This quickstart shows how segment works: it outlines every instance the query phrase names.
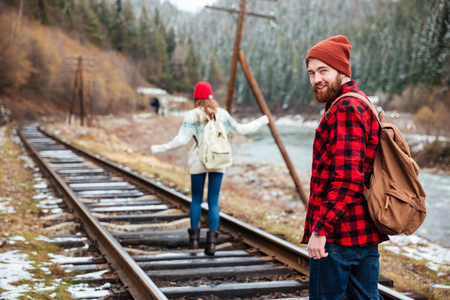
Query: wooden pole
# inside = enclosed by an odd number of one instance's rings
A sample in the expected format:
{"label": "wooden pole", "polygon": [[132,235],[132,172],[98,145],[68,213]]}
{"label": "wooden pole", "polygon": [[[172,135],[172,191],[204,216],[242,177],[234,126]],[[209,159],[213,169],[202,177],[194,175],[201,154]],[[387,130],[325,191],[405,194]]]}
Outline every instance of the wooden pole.
{"label": "wooden pole", "polygon": [[73,91],[71,100],[71,104],[69,112],[69,118],[68,122],[70,126],[71,123],[72,115],[74,115],[74,109],[76,94],[77,90],[78,76],[78,66],[75,75]]}
{"label": "wooden pole", "polygon": [[308,203],[308,199],[306,194],[303,189],[294,167],[285,148],[280,136],[274,123],[273,119],[258,85],[246,60],[244,54],[241,49],[239,52],[239,60],[241,64],[243,70],[250,85],[254,95],[260,108],[262,113],[268,116],[269,120],[269,127],[275,140],[284,159],[288,168],[290,173],[301,199],[307,208]]}
{"label": "wooden pole", "polygon": [[[205,6],[205,8],[212,9],[212,10],[225,11],[231,13],[235,13],[239,14],[239,11],[234,9],[229,9],[220,7],[210,6]],[[245,15],[250,16],[258,17],[263,18],[274,20],[277,18],[273,16],[260,14],[252,12],[246,12]]]}
{"label": "wooden pole", "polygon": [[84,99],[83,95],[84,91],[83,84],[82,63],[82,58],[80,55],[79,60],[79,64],[80,68],[79,73],[79,91],[78,89],[80,100],[80,122],[81,126],[84,126],[85,111],[84,110]]}
{"label": "wooden pole", "polygon": [[228,86],[228,91],[226,101],[226,108],[229,113],[231,113],[233,95],[234,93],[235,84],[238,58],[242,36],[245,13],[246,0],[240,0],[240,8],[237,28],[233,54],[231,62],[230,76]]}

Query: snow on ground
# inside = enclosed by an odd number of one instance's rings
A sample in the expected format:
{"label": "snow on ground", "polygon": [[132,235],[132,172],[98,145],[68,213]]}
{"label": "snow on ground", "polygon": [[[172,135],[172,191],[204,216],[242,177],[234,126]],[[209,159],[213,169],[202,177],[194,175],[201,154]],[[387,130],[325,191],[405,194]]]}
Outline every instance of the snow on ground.
{"label": "snow on ground", "polygon": [[311,128],[317,128],[319,124],[320,120],[315,120],[305,121],[303,116],[301,115],[288,115],[277,119],[275,122],[275,125],[280,126],[302,127]]}
{"label": "snow on ground", "polygon": [[[0,299],[5,300],[15,300],[23,297],[24,293],[32,291],[36,292],[53,291],[61,284],[69,284],[64,282],[60,279],[53,280],[50,284],[42,279],[36,279],[31,271],[37,267],[43,270],[46,274],[50,274],[49,264],[56,263],[55,258],[50,262],[45,262],[37,266],[35,261],[29,260],[28,254],[22,253],[18,250],[2,251],[0,247]],[[46,191],[48,184],[40,175],[32,159],[26,155],[19,156],[26,167],[29,167],[35,171],[34,178],[36,182],[34,186],[37,192],[33,198],[40,202],[37,206],[42,208],[47,211],[51,210],[54,214],[58,212],[55,206],[62,200],[54,197],[54,195]],[[84,284],[71,285],[67,290],[76,298],[91,298],[93,295],[99,298],[104,297],[110,294],[109,290],[110,286],[106,284],[100,287],[92,288]],[[0,215],[7,221],[8,214],[12,214],[16,213],[12,204],[16,200],[11,197],[4,197],[0,199]],[[6,232],[3,237],[10,246],[19,243],[30,243],[24,236],[10,236]],[[77,277],[96,278],[100,278],[106,271],[100,271],[96,272],[77,275]],[[5,127],[0,127],[0,148],[10,138],[5,136]],[[70,260],[75,258],[67,256],[59,255],[56,258]],[[41,236],[35,239],[48,241],[51,239]],[[16,143],[21,144],[16,135],[14,139]],[[55,291],[50,297],[55,298],[57,295]],[[86,240],[86,238],[77,238],[80,240]],[[3,150],[0,150],[0,156],[1,154]]]}
{"label": "snow on ground", "polygon": [[81,299],[86,298],[92,299],[93,298],[100,298],[105,297],[111,294],[109,290],[110,286],[110,283],[107,283],[102,286],[95,288],[91,288],[88,284],[82,283],[80,284],[76,284],[69,287],[68,290],[72,295],[75,298]]}
{"label": "snow on ground", "polygon": [[8,290],[0,294],[0,299],[17,299],[22,293],[30,290],[30,286],[28,284],[20,285],[12,285],[11,283],[21,280],[27,280],[32,279],[32,275],[27,271],[33,268],[32,266],[32,262],[27,260],[28,255],[20,253],[18,250],[8,251],[0,254],[0,287],[4,290]]}
{"label": "snow on ground", "polygon": [[0,214],[3,214],[10,213],[8,214],[15,213],[15,212],[14,208],[10,206],[10,201],[11,203],[12,199],[11,197],[6,197],[4,198],[0,198]]}
{"label": "snow on ground", "polygon": [[391,251],[397,254],[409,257],[419,261],[424,260],[427,267],[432,270],[439,272],[439,276],[447,275],[450,270],[450,248],[446,248],[437,244],[433,243],[426,239],[415,235],[407,236],[401,235],[399,236],[390,236],[391,241],[384,244],[384,249]]}
{"label": "snow on ground", "polygon": [[[432,143],[436,140],[436,136],[427,135],[415,134],[407,133],[403,133],[405,139],[408,143],[412,151],[419,151],[423,150],[426,144],[428,144]],[[441,136],[437,139],[441,142],[449,142],[450,138],[442,136]]]}
{"label": "snow on ground", "polygon": [[5,144],[6,140],[5,134],[6,130],[6,127],[0,127],[0,146],[3,146]]}
{"label": "snow on ground", "polygon": [[[36,267],[33,266],[34,262],[27,259],[29,255],[18,252],[20,250],[13,250],[0,253],[0,286],[3,291],[0,295],[0,299],[9,300],[14,300],[19,298],[26,292],[31,291],[38,292],[55,290],[59,284],[66,284],[60,279],[55,279],[50,285],[42,279],[35,279],[29,271]],[[90,287],[86,284],[77,284],[69,286],[67,290],[71,293],[73,297],[78,298],[104,297],[110,294],[109,290],[110,286],[108,283],[100,287]],[[99,271],[97,272],[75,276],[81,278],[100,278],[106,271]],[[40,266],[41,269],[50,273],[48,267]],[[17,237],[13,240],[24,240],[24,237]],[[22,280],[27,283],[16,284]],[[57,293],[53,293],[50,297],[55,297]],[[64,256],[58,255],[59,259]],[[66,259],[70,259],[70,257],[64,257]]]}
{"label": "snow on ground", "polygon": [[[0,299],[9,300],[17,299],[26,292],[31,291],[38,292],[55,290],[61,284],[68,284],[59,279],[55,279],[49,286],[47,281],[45,284],[42,279],[36,279],[30,271],[36,267],[34,261],[30,261],[27,254],[22,253],[18,250],[13,250],[0,253],[0,286],[4,291],[0,293]],[[85,298],[94,296],[97,297],[104,297],[110,294],[109,289],[110,285],[106,284],[100,287],[90,287],[84,283],[68,286],[67,290],[76,298]],[[47,262],[37,267],[49,274],[49,265],[53,263],[72,261],[83,258],[78,258],[62,255],[48,254],[52,257],[51,262]],[[101,278],[104,273],[108,272],[108,270],[104,270],[91,273],[75,275],[76,277],[83,278]],[[16,244],[17,242],[30,243],[23,236],[14,236],[10,237],[6,234],[8,244]],[[81,238],[67,238],[53,239],[58,241],[75,240],[87,240],[83,237]],[[36,240],[50,241],[50,238],[43,236],[39,236]],[[16,284],[23,279],[24,284]],[[56,297],[56,292],[52,295],[50,297]],[[64,267],[72,266],[69,264]],[[44,202],[49,200],[42,200]]]}

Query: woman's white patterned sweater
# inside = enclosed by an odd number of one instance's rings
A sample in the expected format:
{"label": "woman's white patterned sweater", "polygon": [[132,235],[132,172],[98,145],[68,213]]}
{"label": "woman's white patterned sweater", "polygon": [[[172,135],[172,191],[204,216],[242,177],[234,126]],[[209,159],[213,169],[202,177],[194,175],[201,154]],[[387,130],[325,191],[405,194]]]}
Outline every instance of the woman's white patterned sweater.
{"label": "woman's white patterned sweater", "polygon": [[[198,111],[198,107],[187,112],[185,116],[181,127],[177,136],[171,141],[166,144],[160,145],[153,145],[151,148],[152,153],[160,153],[179,148],[189,143],[190,140],[195,136],[200,144],[201,143],[203,130],[207,122],[206,117],[203,113]],[[247,124],[240,124],[235,121],[225,109],[219,108],[216,114],[216,118],[221,122],[225,129],[227,134],[238,134],[245,135],[255,132],[268,123],[269,121],[267,116],[263,116]],[[197,174],[209,172],[219,172],[224,173],[226,169],[219,169],[211,170],[206,169],[200,160],[198,154],[198,147],[195,142],[189,152],[189,168],[191,174]]]}

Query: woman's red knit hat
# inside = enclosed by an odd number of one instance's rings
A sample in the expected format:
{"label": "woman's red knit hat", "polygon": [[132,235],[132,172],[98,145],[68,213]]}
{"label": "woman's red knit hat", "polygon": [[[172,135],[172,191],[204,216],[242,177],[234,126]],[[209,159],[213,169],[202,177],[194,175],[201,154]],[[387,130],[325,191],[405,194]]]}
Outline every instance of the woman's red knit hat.
{"label": "woman's red knit hat", "polygon": [[211,86],[208,82],[200,82],[196,84],[195,90],[193,95],[194,97],[194,99],[213,99],[212,87]]}
{"label": "woman's red knit hat", "polygon": [[326,40],[320,42],[310,49],[305,60],[307,66],[308,64],[308,58],[315,58],[320,60],[336,70],[340,72],[349,77],[351,77],[351,73],[350,54],[351,45],[347,38],[341,35],[337,35],[330,38]]}

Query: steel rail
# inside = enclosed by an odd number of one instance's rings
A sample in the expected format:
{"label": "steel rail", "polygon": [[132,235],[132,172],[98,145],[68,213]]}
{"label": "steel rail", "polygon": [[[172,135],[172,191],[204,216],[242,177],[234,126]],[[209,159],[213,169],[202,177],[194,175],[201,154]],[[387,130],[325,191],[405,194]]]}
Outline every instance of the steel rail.
{"label": "steel rail", "polygon": [[92,216],[87,207],[79,200],[75,194],[62,179],[39,154],[37,150],[33,147],[19,129],[17,131],[19,136],[36,160],[41,169],[49,175],[50,179],[56,188],[62,195],[63,197],[74,210],[74,213],[82,220],[85,225],[85,229],[90,237],[98,241],[98,247],[119,277],[130,293],[135,299],[167,299],[167,298],[116,240],[99,222],[96,218]]}
{"label": "steel rail", "polygon": [[[289,266],[302,274],[308,274],[309,270],[309,257],[306,249],[303,249],[263,231],[221,212],[220,215],[221,221],[220,228],[232,233],[240,233],[238,238],[242,238],[244,242],[264,253]],[[144,188],[148,188],[150,184],[157,195],[168,200],[174,204],[182,207],[188,211],[191,200],[189,197],[174,190],[161,185],[155,181],[145,177],[135,172],[126,170],[119,165],[85,151],[79,147],[57,137],[42,129],[43,133],[56,140],[63,143],[77,153],[87,156],[96,162],[119,173],[124,173],[131,178],[134,183]],[[207,215],[208,208],[202,207],[202,214]]]}
{"label": "steel rail", "polygon": [[[248,245],[285,264],[302,274],[307,275],[309,272],[309,257],[306,249],[294,245],[259,229],[221,212],[220,215],[221,220],[220,229],[235,235]],[[119,164],[112,162],[97,155],[90,153],[75,145],[56,136],[41,128],[38,128],[41,132],[63,144],[79,154],[87,157],[97,163],[128,177],[134,183],[147,190],[150,185],[154,193],[160,197],[167,200],[176,205],[188,210],[192,199],[173,189],[165,187],[156,181],[143,176],[134,171],[127,170]],[[380,294],[387,300],[412,300],[414,299],[402,294],[382,285],[378,284]],[[202,207],[202,215],[206,216],[208,211],[206,207]]]}

